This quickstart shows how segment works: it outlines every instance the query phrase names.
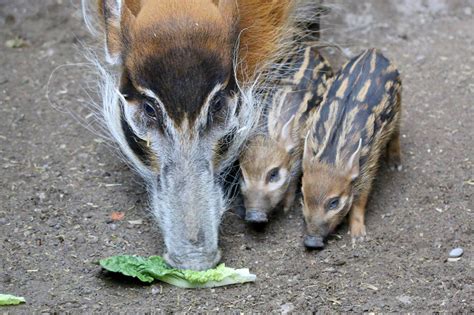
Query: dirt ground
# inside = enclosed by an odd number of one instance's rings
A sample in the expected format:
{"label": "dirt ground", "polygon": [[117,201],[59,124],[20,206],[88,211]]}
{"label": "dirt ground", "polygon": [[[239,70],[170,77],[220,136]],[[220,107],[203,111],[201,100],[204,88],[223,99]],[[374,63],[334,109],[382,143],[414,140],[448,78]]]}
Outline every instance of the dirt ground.
{"label": "dirt ground", "polygon": [[[93,84],[77,43],[91,40],[82,23],[78,0],[0,0],[0,292],[25,296],[27,304],[0,310],[45,312],[68,311],[233,311],[237,312],[364,311],[425,311],[474,312],[473,162],[474,156],[474,1],[423,0],[409,1],[329,1],[334,10],[324,22],[323,40],[340,45],[349,57],[368,47],[378,47],[399,66],[404,84],[403,138],[404,170],[398,174],[382,169],[369,204],[367,222],[369,240],[353,248],[345,226],[340,229],[323,252],[308,252],[302,247],[303,221],[299,209],[294,209],[287,217],[280,215],[263,232],[254,231],[232,213],[226,214],[221,226],[220,240],[224,262],[233,267],[247,267],[259,277],[256,283],[208,290],[191,291],[160,284],[144,285],[102,272],[94,262],[109,255],[128,253],[146,255],[161,254],[163,246],[159,230],[149,217],[145,193],[139,180],[100,137],[89,131],[68,114],[68,110],[87,116],[84,105],[88,98],[82,87]],[[463,247],[464,254],[458,262],[447,262],[448,253],[454,247]],[[110,222],[111,211],[125,211],[125,220]],[[46,98],[48,81],[55,68],[48,93],[54,105]],[[26,41],[23,48],[19,41],[6,43],[18,36]]]}

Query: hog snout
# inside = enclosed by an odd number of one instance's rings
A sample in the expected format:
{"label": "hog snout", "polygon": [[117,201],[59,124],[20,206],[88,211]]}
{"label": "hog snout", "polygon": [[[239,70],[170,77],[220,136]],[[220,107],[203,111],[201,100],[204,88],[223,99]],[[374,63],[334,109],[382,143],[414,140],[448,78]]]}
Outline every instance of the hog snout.
{"label": "hog snout", "polygon": [[218,229],[224,205],[222,188],[215,183],[213,174],[209,167],[209,163],[200,158],[193,159],[183,154],[174,158],[171,163],[163,163],[164,172],[160,173],[160,178],[156,181],[156,186],[151,188],[154,214],[159,221],[166,248],[165,259],[171,266],[182,269],[204,270],[214,267],[220,259],[220,253],[218,247]]}
{"label": "hog snout", "polygon": [[245,219],[247,222],[254,223],[267,223],[268,221],[268,216],[265,211],[260,210],[256,209],[248,209],[246,212]]}
{"label": "hog snout", "polygon": [[323,237],[318,235],[306,235],[304,239],[304,244],[306,248],[311,249],[324,249],[325,246]]}
{"label": "hog snout", "polygon": [[211,268],[215,266],[219,262],[221,258],[221,254],[220,250],[212,252],[193,252],[179,255],[171,253],[165,253],[164,256],[165,261],[170,265],[181,269],[198,270],[206,270]]}

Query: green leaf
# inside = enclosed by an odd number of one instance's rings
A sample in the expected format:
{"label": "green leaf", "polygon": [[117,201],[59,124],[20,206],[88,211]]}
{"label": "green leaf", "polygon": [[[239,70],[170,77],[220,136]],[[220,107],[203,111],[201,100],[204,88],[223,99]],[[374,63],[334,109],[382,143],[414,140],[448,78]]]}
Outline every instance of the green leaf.
{"label": "green leaf", "polygon": [[21,303],[25,303],[25,299],[23,297],[19,297],[7,294],[0,294],[0,305],[17,305]]}
{"label": "green leaf", "polygon": [[100,260],[100,265],[106,270],[137,278],[143,282],[151,283],[155,280],[159,280],[182,288],[207,288],[233,284],[249,282],[255,282],[256,276],[249,273],[249,269],[235,269],[227,267],[223,263],[215,268],[204,271],[180,270],[169,266],[161,256],[152,256],[145,258],[137,256],[125,255],[120,255]]}
{"label": "green leaf", "polygon": [[8,48],[20,48],[28,46],[28,44],[25,40],[20,37],[16,37],[12,39],[6,41],[5,44]]}

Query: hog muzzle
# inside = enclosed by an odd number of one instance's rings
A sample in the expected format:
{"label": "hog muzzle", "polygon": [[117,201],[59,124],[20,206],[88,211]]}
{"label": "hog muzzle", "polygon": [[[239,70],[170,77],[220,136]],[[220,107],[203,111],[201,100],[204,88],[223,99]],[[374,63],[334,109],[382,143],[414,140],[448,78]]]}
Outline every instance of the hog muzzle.
{"label": "hog muzzle", "polygon": [[159,178],[156,182],[156,186],[151,188],[154,214],[159,221],[166,249],[164,256],[167,263],[174,267],[181,269],[204,270],[214,267],[220,261],[220,252],[218,246],[218,229],[224,208],[223,191],[215,182],[213,173],[204,159],[183,158],[184,154],[180,158],[176,157],[173,162],[165,164]]}
{"label": "hog muzzle", "polygon": [[206,270],[212,268],[219,262],[221,258],[221,254],[220,250],[219,250],[209,253],[194,252],[192,253],[177,255],[170,253],[165,253],[164,256],[165,261],[170,265],[181,269],[198,270]]}

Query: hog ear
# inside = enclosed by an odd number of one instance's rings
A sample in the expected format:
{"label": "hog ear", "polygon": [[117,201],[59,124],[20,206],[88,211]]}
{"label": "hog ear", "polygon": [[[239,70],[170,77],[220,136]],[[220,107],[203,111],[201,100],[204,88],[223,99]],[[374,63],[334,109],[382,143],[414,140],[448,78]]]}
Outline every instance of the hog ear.
{"label": "hog ear", "polygon": [[351,156],[348,161],[346,167],[346,171],[350,177],[353,182],[359,175],[360,169],[360,153],[362,145],[362,139],[360,139],[359,142],[358,146],[356,150]]}
{"label": "hog ear", "polygon": [[293,134],[293,124],[295,120],[295,115],[292,115],[290,119],[285,123],[281,129],[278,139],[277,139],[279,143],[283,144],[284,148],[288,152],[292,151],[298,144],[295,140]]}
{"label": "hog ear", "polygon": [[105,53],[106,61],[112,64],[118,64],[121,62],[121,58],[123,34],[123,29],[125,25],[131,22],[131,18],[134,18],[131,9],[137,12],[139,4],[139,0],[98,0],[98,11],[102,21],[105,34]]}

